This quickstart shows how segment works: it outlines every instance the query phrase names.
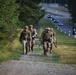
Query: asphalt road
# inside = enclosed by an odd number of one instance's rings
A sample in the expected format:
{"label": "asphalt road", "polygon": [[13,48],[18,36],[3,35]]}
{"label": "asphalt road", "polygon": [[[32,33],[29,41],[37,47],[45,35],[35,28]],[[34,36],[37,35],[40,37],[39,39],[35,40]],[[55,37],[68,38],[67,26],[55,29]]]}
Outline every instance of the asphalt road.
{"label": "asphalt road", "polygon": [[[61,15],[62,18],[67,18],[67,19],[70,18],[70,14],[67,9],[64,7],[63,6],[59,6],[58,7],[54,5],[52,6],[52,4],[50,4],[49,6],[47,4],[42,4],[41,6],[43,7],[41,9],[45,9],[46,12],[48,12],[48,13],[57,14],[57,15]],[[66,10],[67,12],[64,11],[60,11],[62,9]],[[53,9],[53,7],[55,8],[57,8],[57,10],[56,9]],[[58,9],[60,9],[59,11]],[[52,8],[51,8],[52,7]]]}
{"label": "asphalt road", "polygon": [[45,18],[49,19],[52,23],[54,23],[54,24],[57,28],[59,30],[65,34],[67,34],[69,36],[73,37],[72,31],[72,27],[66,19],[59,17],[61,18],[58,18],[54,16],[54,19],[55,17],[58,21],[59,19],[59,23],[63,23],[63,26],[58,26],[58,23],[55,23],[53,21],[52,22],[50,18],[47,18],[47,15],[49,14],[46,14]]}
{"label": "asphalt road", "polygon": [[[49,13],[53,13],[51,14],[54,18],[58,19],[60,23],[60,22],[63,23],[63,26],[58,26],[58,24],[57,23],[55,23],[52,21],[54,24],[60,31],[66,34],[69,36],[73,37],[73,35],[72,35],[72,27],[69,22],[66,20],[70,18],[70,15],[69,12],[68,13],[67,12],[59,11],[59,10],[51,9],[51,8],[49,8],[48,6],[43,6],[42,8],[45,8],[46,10],[45,10],[47,13],[44,18],[47,18],[47,17]],[[60,8],[60,7],[57,7],[57,8]],[[49,20],[51,21],[49,17]],[[56,14],[56,15],[53,14]],[[64,9],[62,8],[62,9]],[[57,16],[56,15],[57,15]]]}
{"label": "asphalt road", "polygon": [[59,27],[63,30],[61,31],[67,34],[69,35],[67,36],[72,36],[72,26],[70,25],[69,24],[66,20],[62,19],[59,19],[59,21],[63,23],[63,24],[64,25]]}

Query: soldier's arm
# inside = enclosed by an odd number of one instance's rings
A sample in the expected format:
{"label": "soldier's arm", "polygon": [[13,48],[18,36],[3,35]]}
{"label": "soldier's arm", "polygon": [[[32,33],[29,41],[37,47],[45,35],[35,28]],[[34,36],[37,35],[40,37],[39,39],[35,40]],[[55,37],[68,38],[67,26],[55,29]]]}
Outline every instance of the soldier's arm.
{"label": "soldier's arm", "polygon": [[32,37],[35,38],[37,35],[36,29],[34,29],[34,33]]}
{"label": "soldier's arm", "polygon": [[56,32],[54,32],[54,41],[56,41]]}
{"label": "soldier's arm", "polygon": [[31,32],[29,32],[29,39],[32,40],[31,36]]}

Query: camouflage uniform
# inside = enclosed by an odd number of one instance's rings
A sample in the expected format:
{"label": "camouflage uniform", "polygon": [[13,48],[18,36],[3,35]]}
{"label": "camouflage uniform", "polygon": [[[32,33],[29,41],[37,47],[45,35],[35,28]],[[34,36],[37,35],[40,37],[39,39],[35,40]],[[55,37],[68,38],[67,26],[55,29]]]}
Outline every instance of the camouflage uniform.
{"label": "camouflage uniform", "polygon": [[29,48],[28,44],[29,46],[29,41],[31,36],[29,30],[28,31],[28,26],[25,26],[25,29],[21,32],[20,37],[20,41],[23,45],[23,54],[27,54]]}
{"label": "camouflage uniform", "polygon": [[51,34],[53,33],[49,31],[51,30],[47,28],[46,30],[45,28],[45,32],[44,30],[42,34],[43,43],[44,55],[47,55],[47,52],[50,51],[52,39],[53,34]]}
{"label": "camouflage uniform", "polygon": [[31,25],[30,24],[29,29],[31,35],[30,46],[30,50],[32,50],[33,52],[33,47],[35,43],[35,38],[37,35],[36,29],[33,28],[33,25]]}

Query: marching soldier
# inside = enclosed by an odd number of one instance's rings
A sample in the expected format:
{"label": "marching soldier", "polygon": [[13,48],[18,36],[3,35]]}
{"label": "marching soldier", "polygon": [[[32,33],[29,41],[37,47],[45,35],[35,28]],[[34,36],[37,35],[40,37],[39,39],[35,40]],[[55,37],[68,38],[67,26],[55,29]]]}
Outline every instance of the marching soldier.
{"label": "marching soldier", "polygon": [[31,25],[30,24],[29,29],[31,35],[30,46],[30,50],[34,51],[33,50],[33,47],[35,43],[35,39],[37,35],[36,29],[33,28],[33,25]]}
{"label": "marching soldier", "polygon": [[53,35],[51,31],[50,32],[50,28],[46,28],[44,32],[43,30],[41,37],[43,41],[43,43],[44,55],[47,55],[47,52],[52,50],[49,49],[51,48],[51,44]]}
{"label": "marching soldier", "polygon": [[30,33],[28,29],[28,26],[25,26],[23,31],[21,32],[20,37],[20,41],[23,45],[23,54],[27,54],[29,46],[27,45],[29,45],[29,41],[31,37]]}

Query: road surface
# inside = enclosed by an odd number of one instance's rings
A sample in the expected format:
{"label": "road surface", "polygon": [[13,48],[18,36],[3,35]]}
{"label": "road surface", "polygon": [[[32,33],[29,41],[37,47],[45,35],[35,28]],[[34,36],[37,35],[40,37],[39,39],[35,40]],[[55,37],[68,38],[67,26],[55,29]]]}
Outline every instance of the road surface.
{"label": "road surface", "polygon": [[[48,5],[42,6],[42,9],[45,9],[46,12],[48,13],[45,16],[44,18],[47,18],[48,14],[53,13],[51,14],[55,18],[59,20],[59,22],[63,23],[63,26],[58,26],[58,24],[55,23],[54,24],[62,32],[66,34],[69,36],[73,37],[73,34],[72,34],[72,27],[68,21],[66,20],[70,18],[70,13],[69,12],[67,13],[67,12],[59,11],[59,10],[56,10],[52,8],[52,9],[50,8],[51,7],[51,5],[49,6]],[[60,8],[61,9],[61,7],[56,7],[56,8]],[[64,8],[62,7],[62,9]],[[49,19],[51,21],[51,20]],[[53,7],[53,6],[52,6]],[[65,8],[66,9],[66,8]],[[52,22],[53,22],[53,21]]]}
{"label": "road surface", "polygon": [[[66,64],[54,63],[53,61],[53,63],[49,61],[48,62],[44,60],[48,57],[43,58],[42,56],[42,58],[38,57],[35,56],[40,55],[42,55],[42,53],[43,52],[39,51],[36,53],[35,54],[35,50],[34,52],[29,52],[29,54],[27,55],[22,55],[20,59],[18,60],[11,60],[6,62],[0,63],[0,75],[76,75],[76,65],[72,64]],[[51,56],[50,59],[52,58]]]}

